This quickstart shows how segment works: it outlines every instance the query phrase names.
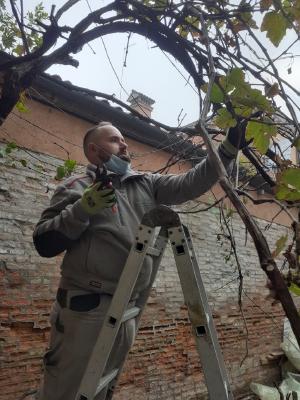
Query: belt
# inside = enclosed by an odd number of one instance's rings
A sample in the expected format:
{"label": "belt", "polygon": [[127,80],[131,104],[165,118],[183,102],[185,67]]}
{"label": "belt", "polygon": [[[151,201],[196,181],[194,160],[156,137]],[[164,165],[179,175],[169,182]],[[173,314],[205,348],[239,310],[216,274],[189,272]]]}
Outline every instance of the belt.
{"label": "belt", "polygon": [[59,287],[56,295],[56,299],[59,304],[62,308],[68,308],[74,311],[89,311],[97,307],[100,303],[101,293],[93,293],[77,294],[81,291],[70,291]]}
{"label": "belt", "polygon": [[[95,308],[100,304],[101,298],[104,295],[112,297],[112,296],[107,294],[93,293],[84,293],[81,291],[72,290],[68,290],[60,288],[59,287],[56,295],[56,299],[59,305],[63,308],[68,308],[74,311],[89,311]],[[135,306],[135,301],[130,301],[128,304],[128,308],[131,308]]]}

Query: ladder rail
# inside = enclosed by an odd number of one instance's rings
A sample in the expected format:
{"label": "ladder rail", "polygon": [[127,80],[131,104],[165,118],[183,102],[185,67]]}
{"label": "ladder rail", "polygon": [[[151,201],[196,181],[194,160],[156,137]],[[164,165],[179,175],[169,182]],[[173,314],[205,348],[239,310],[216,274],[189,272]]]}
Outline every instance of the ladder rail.
{"label": "ladder rail", "polygon": [[145,257],[154,235],[154,229],[144,225],[140,225],[136,240],[131,249],[120,278],[121,285],[118,285],[113,297],[102,327],[87,365],[85,373],[82,379],[76,395],[75,400],[93,400],[101,378],[103,376],[107,362],[115,341],[119,328],[121,324],[135,285]]}
{"label": "ladder rail", "polygon": [[[137,334],[140,324],[142,313],[146,305],[148,299],[159,268],[160,263],[165,251],[168,241],[166,228],[161,228],[153,247],[159,251],[159,255],[154,258],[152,269],[152,272],[149,285],[145,291],[139,296],[138,302],[138,306],[141,310],[139,314],[137,315],[136,320],[136,334]],[[129,350],[120,365],[119,370],[117,375],[113,381],[113,385],[108,391],[106,398],[106,400],[111,400],[112,398],[114,389],[116,386],[129,353]]]}
{"label": "ladder rail", "polygon": [[[137,331],[141,318],[142,311],[146,304],[168,241],[170,240],[183,293],[196,343],[196,348],[200,358],[209,395],[211,400],[233,400],[222,354],[213,320],[192,241],[188,228],[182,225],[178,214],[167,206],[160,206],[145,214],[139,227],[136,239],[131,249],[109,308],[76,395],[75,400],[92,400],[104,387],[108,386],[106,400],[111,400],[115,386],[117,382],[129,351],[124,356],[118,368],[104,375],[107,362],[114,345],[120,325],[127,319],[135,318]],[[132,294],[146,255],[151,255],[153,259],[152,272],[149,285],[139,297],[134,308],[128,309],[129,304]],[[161,226],[159,233],[155,239],[155,228]],[[154,247],[151,246],[155,240]]]}
{"label": "ladder rail", "polygon": [[233,399],[221,351],[218,340],[217,335],[205,290],[196,258],[191,238],[187,238],[182,225],[169,229],[169,235],[185,301],[188,309],[189,318],[193,328],[193,332],[196,343],[197,350],[200,358],[207,387],[211,400],[231,400]]}
{"label": "ladder rail", "polygon": [[193,243],[192,237],[189,230],[186,226],[183,226],[187,240],[187,243],[192,254],[191,260],[192,260],[195,275],[199,289],[202,299],[202,304],[207,304],[207,309],[209,314],[208,323],[208,327],[210,331],[210,335],[214,341],[214,345],[216,349],[216,353],[219,358],[219,362],[221,367],[220,371],[223,377],[224,381],[226,381],[229,388],[229,380],[226,371],[225,364],[223,358],[221,349],[218,338],[217,333],[213,319],[212,313],[210,308],[208,299],[202,278],[201,276],[200,269],[195,252],[195,249]]}

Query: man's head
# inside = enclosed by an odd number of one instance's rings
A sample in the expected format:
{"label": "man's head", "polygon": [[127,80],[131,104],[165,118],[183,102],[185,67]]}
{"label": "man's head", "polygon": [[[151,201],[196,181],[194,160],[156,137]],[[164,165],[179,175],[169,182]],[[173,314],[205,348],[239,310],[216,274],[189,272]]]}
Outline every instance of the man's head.
{"label": "man's head", "polygon": [[102,166],[103,163],[108,161],[111,155],[113,154],[117,156],[126,161],[130,162],[130,158],[129,154],[127,150],[128,147],[122,135],[118,129],[108,122],[102,122],[97,125],[89,129],[86,133],[83,142],[83,146],[85,155],[91,164]]}

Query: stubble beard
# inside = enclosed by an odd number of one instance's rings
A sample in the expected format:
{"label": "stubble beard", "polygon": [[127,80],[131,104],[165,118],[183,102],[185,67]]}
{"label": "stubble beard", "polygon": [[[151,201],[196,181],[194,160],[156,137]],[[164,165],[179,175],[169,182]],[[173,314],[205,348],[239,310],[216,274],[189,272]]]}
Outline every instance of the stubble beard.
{"label": "stubble beard", "polygon": [[131,159],[129,154],[121,154],[117,156],[119,157],[119,158],[129,163],[131,162]]}

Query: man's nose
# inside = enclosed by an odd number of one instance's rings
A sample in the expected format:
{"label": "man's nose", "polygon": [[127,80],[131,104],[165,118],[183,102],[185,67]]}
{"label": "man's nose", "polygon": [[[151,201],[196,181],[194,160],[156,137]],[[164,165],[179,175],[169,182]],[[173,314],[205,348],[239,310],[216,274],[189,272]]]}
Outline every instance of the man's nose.
{"label": "man's nose", "polygon": [[127,143],[125,142],[121,142],[121,148],[123,149],[127,149],[128,147]]}

